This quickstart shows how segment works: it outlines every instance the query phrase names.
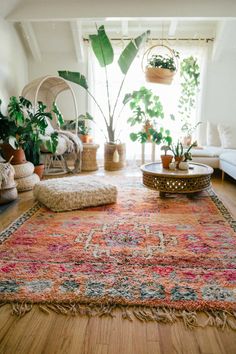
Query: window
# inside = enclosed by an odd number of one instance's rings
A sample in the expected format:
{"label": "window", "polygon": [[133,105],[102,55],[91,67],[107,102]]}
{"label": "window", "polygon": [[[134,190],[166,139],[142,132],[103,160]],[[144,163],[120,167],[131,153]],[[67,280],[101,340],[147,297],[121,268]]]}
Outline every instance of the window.
{"label": "window", "polygon": [[[178,116],[178,102],[181,90],[179,70],[177,73],[171,85],[165,85],[150,83],[146,82],[141,65],[143,54],[141,51],[134,61],[127,75],[117,107],[116,112],[119,113],[121,109],[123,99],[125,94],[144,86],[152,90],[155,94],[159,96],[163,105],[165,114],[165,118],[160,121],[160,125],[167,129],[171,129],[172,135],[176,137],[180,135],[181,127],[180,119]],[[207,46],[205,42],[201,41],[190,41],[186,42],[180,41],[174,41],[168,46],[180,52],[180,60],[192,55],[197,58],[201,69],[200,86],[200,91],[195,112],[193,112],[192,118],[193,124],[201,120],[200,114],[201,100],[200,101],[203,79],[203,75],[207,54]],[[92,92],[106,115],[108,113],[107,96],[105,82],[105,74],[104,69],[100,67],[93,52],[89,48],[89,76],[89,87],[92,88]],[[139,160],[141,155],[141,148],[140,143],[131,141],[129,137],[130,132],[134,131],[135,127],[131,127],[127,124],[127,120],[131,113],[128,104],[124,109],[118,121],[114,120],[118,139],[122,142],[126,142],[127,159],[132,161]],[[111,93],[112,106],[113,108],[122,77],[120,69],[117,63],[118,58],[124,45],[123,41],[116,41],[112,43],[115,53],[114,63],[108,66],[109,93]],[[94,134],[96,142],[100,143],[102,148],[105,139],[103,132],[107,132],[103,118],[91,99],[89,102],[89,110],[95,119]],[[174,122],[170,118],[170,114],[175,115],[176,119]],[[100,147],[99,152],[100,158],[102,155],[102,150]]]}

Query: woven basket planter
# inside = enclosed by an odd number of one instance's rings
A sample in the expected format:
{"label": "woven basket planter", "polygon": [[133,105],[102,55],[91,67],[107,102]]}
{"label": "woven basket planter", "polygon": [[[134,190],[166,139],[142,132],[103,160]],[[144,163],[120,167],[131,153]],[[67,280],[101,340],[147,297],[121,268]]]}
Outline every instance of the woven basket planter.
{"label": "woven basket planter", "polygon": [[121,169],[125,167],[125,161],[126,149],[125,144],[111,144],[107,143],[106,145],[105,143],[104,154],[104,166],[105,170],[112,171],[120,170]]}
{"label": "woven basket planter", "polygon": [[162,68],[151,68],[151,67],[145,69],[145,77],[147,82],[158,83],[170,85],[172,82],[175,75],[176,71],[172,71],[168,69]]}
{"label": "woven basket planter", "polygon": [[[154,45],[147,49],[143,56],[142,61],[142,68],[145,74],[145,77],[147,82],[164,84],[169,85],[171,84],[176,73],[178,68],[178,61],[175,55],[173,50],[168,46],[163,44],[159,45]],[[172,71],[164,67],[159,66],[155,67],[151,65],[150,64],[150,60],[151,54],[153,50],[157,50],[157,52],[160,56],[160,51],[162,49],[167,50],[168,54],[163,56],[161,53],[162,57],[172,57],[175,63],[175,66],[176,70]]]}

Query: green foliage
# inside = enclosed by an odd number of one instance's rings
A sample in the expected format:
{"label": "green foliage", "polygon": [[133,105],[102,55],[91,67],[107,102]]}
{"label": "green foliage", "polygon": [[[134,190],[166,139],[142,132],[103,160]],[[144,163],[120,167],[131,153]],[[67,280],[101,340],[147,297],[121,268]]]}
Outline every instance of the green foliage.
{"label": "green foliage", "polygon": [[176,144],[172,144],[170,147],[170,149],[173,153],[175,157],[179,157],[183,156],[184,151],[183,144],[178,140]]}
{"label": "green foliage", "polygon": [[173,56],[167,55],[152,55],[150,59],[149,58],[147,67],[160,68],[168,69],[171,71],[176,71],[177,67],[176,66],[176,59],[174,58],[179,58],[179,52],[175,51],[173,51]]}
{"label": "green foliage", "polygon": [[98,60],[101,67],[104,67],[112,63],[114,58],[114,52],[110,41],[106,34],[104,27],[105,26],[100,26],[97,30],[97,34],[91,35],[89,36],[94,54],[96,55],[97,60]]}
{"label": "green foliage", "polygon": [[186,135],[191,135],[200,123],[200,122],[194,125],[191,122],[192,113],[196,106],[196,100],[198,91],[199,93],[200,77],[200,68],[198,64],[197,59],[192,56],[184,59],[181,63],[180,67],[181,87],[181,95],[179,99],[178,109],[181,119],[182,125],[181,129]]}
{"label": "green foliage", "polygon": [[[14,148],[22,146],[25,152],[27,160],[32,162],[35,165],[39,164],[40,156],[40,146],[45,142],[50,152],[55,152],[58,141],[58,135],[55,131],[51,136],[46,136],[46,129],[48,125],[47,118],[52,120],[52,115],[50,112],[46,112],[46,107],[42,102],[38,102],[38,106],[36,112],[34,112],[31,102],[23,97],[18,97],[12,96],[9,101],[8,108],[8,115],[4,116],[0,110],[0,139],[10,144]],[[61,113],[54,103],[53,111],[60,120],[62,119]]]}
{"label": "green foliage", "polygon": [[76,126],[77,121],[78,123],[78,134],[84,135],[88,135],[91,129],[90,128],[86,126],[86,121],[92,121],[94,120],[92,116],[87,112],[84,114],[79,115],[78,119],[72,120],[67,121],[63,123],[62,129],[67,130],[75,130]]}
{"label": "green foliage", "polygon": [[197,146],[197,141],[194,141],[188,148],[184,153],[184,161],[192,160],[192,155],[190,151],[193,147]]}
{"label": "green foliage", "polygon": [[89,36],[92,46],[93,52],[97,59],[100,65],[105,71],[105,77],[106,95],[108,111],[108,116],[103,110],[99,103],[90,91],[86,79],[80,72],[58,71],[59,75],[60,76],[67,80],[75,83],[84,88],[93,100],[104,120],[106,126],[107,134],[106,138],[110,142],[115,142],[115,128],[120,117],[122,110],[117,114],[117,105],[127,73],[141,46],[149,34],[149,31],[144,32],[142,35],[129,42],[122,52],[118,60],[118,64],[121,71],[122,77],[121,83],[115,100],[114,106],[112,108],[110,97],[110,86],[107,69],[107,66],[113,62],[114,58],[114,53],[111,42],[106,34],[104,26],[101,26],[97,29],[97,33]]}
{"label": "green foliage", "polygon": [[[132,116],[128,118],[128,122],[132,127],[137,125],[142,130],[137,133],[131,133],[130,136],[131,140],[134,141],[139,140],[142,144],[146,142],[150,136],[154,134],[154,129],[157,124],[157,119],[164,119],[163,107],[159,97],[153,94],[152,90],[148,89],[142,86],[138,91],[134,91],[131,93],[126,94],[123,100],[124,105],[129,102],[130,108],[133,114]],[[155,136],[156,142],[158,139],[158,135]],[[147,131],[143,131],[146,125]]]}

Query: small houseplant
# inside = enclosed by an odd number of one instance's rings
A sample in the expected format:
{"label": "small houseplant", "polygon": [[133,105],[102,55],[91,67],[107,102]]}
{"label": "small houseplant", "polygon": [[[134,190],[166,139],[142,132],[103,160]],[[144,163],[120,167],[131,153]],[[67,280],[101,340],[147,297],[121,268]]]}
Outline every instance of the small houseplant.
{"label": "small houseplant", "polygon": [[76,123],[78,128],[77,131],[77,132],[80,138],[83,143],[88,143],[92,141],[92,138],[90,134],[91,128],[86,125],[86,121],[93,121],[93,118],[87,111],[86,114],[80,114],[78,118],[74,120],[70,120],[66,121],[65,122],[62,127],[62,129],[66,130],[70,130],[75,131],[76,129]]}
{"label": "small houseplant", "polygon": [[[105,159],[105,169],[110,170],[117,170],[124,167],[125,157],[125,144],[117,144],[116,130],[117,124],[120,118],[122,110],[118,110],[118,103],[126,77],[130,67],[138,52],[140,47],[147,38],[149,31],[145,32],[138,37],[128,43],[119,56],[118,63],[122,76],[122,80],[113,105],[112,106],[111,98],[110,85],[107,67],[114,62],[114,51],[111,43],[106,33],[104,26],[100,26],[97,30],[97,33],[89,36],[93,52],[102,68],[104,68],[105,74],[106,97],[107,103],[107,110],[104,110],[89,89],[89,87],[85,76],[78,72],[64,71],[59,71],[59,76],[65,79],[75,83],[85,89],[87,93],[93,100],[106,125],[106,140],[104,157]],[[117,160],[117,153],[119,158]]]}
{"label": "small houseplant", "polygon": [[145,76],[147,81],[149,82],[167,84],[171,84],[174,76],[177,70],[178,61],[179,57],[179,52],[171,49],[167,46],[161,44],[161,47],[167,49],[169,53],[164,55],[160,54],[154,54],[149,57],[150,54],[153,49],[159,46],[154,46],[148,49],[148,50],[145,54],[147,57],[147,64],[145,70]]}
{"label": "small houseplant", "polygon": [[163,145],[161,148],[162,151],[164,151],[164,156],[162,153],[161,157],[163,168],[164,168],[168,169],[171,162],[173,158],[173,155],[167,154],[168,151],[170,151],[170,146],[169,144],[167,145]]}
{"label": "small houseplant", "polygon": [[125,104],[129,102],[129,105],[132,112],[132,116],[128,118],[128,123],[132,126],[130,127],[138,126],[139,131],[130,133],[130,137],[133,142],[137,140],[143,143],[151,139],[151,134],[152,130],[156,127],[158,118],[162,119],[164,118],[163,107],[159,97],[153,94],[152,90],[148,89],[142,86],[138,91],[134,91],[125,95],[123,102]]}
{"label": "small houseplant", "polygon": [[[187,150],[184,149],[182,142],[178,140],[176,144],[172,144],[170,148],[171,151],[173,152],[177,166],[178,167],[181,169],[188,169],[188,165],[187,164],[188,160],[192,160],[192,156],[190,150],[195,146],[197,146],[197,142],[196,141],[189,146]],[[183,162],[184,164],[181,163]]]}

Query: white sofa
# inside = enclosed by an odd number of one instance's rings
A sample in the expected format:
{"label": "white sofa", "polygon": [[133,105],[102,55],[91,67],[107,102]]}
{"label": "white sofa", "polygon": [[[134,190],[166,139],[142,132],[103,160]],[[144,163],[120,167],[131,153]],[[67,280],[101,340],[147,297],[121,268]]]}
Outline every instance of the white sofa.
{"label": "white sofa", "polygon": [[206,164],[214,168],[214,169],[218,168],[222,170],[222,178],[224,178],[224,173],[226,173],[235,179],[236,179],[236,127],[232,127],[220,124],[216,125],[207,121],[206,137],[207,145],[201,148],[202,147],[191,150],[193,162],[197,162]]}

